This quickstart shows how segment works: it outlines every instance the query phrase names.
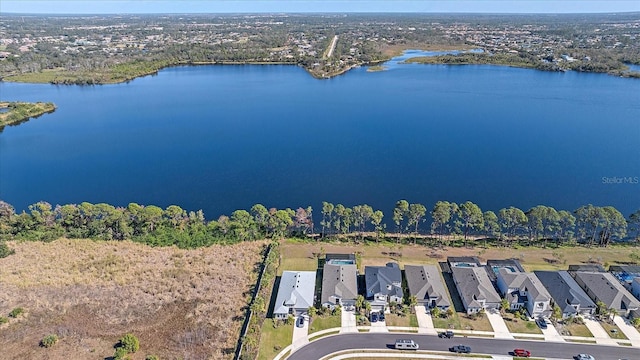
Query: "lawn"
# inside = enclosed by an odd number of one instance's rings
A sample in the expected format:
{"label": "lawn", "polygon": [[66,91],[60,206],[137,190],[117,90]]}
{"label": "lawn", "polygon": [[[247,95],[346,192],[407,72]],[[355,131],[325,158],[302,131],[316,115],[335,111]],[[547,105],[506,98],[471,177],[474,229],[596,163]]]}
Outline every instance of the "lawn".
{"label": "lawn", "polygon": [[387,326],[410,327],[418,327],[417,318],[415,314],[410,314],[406,316],[400,316],[393,314],[385,315],[385,323]]}
{"label": "lawn", "polygon": [[288,325],[281,323],[278,327],[274,327],[274,323],[273,319],[266,319],[262,327],[260,342],[260,347],[257,359],[260,360],[265,360],[272,359],[283,349],[291,343],[294,325]]}
{"label": "lawn", "polygon": [[607,321],[602,321],[598,323],[607,331],[607,332],[609,336],[613,339],[623,340],[627,340],[628,339],[625,335],[619,328],[619,327],[612,323],[608,323]]}
{"label": "lawn", "polygon": [[460,321],[456,312],[452,317],[448,318],[438,317],[440,318],[432,318],[433,324],[434,324],[434,328],[439,329],[461,329]]}
{"label": "lawn", "polygon": [[572,323],[572,324],[563,325],[563,328],[568,332],[570,336],[592,337],[593,337],[593,335],[589,330],[587,326],[583,324]]}
{"label": "lawn", "polygon": [[519,333],[530,334],[543,334],[539,328],[534,321],[523,320],[511,313],[507,312],[503,316],[506,325],[510,332],[515,334]]}
{"label": "lawn", "polygon": [[473,318],[468,317],[465,312],[464,314],[458,314],[460,321],[461,329],[467,330],[486,331],[494,331],[490,323],[486,316],[484,316]]}
{"label": "lawn", "polygon": [[327,329],[333,328],[337,328],[341,327],[341,315],[328,315],[326,316],[319,316],[313,317],[311,322],[309,326],[309,334],[316,332]]}

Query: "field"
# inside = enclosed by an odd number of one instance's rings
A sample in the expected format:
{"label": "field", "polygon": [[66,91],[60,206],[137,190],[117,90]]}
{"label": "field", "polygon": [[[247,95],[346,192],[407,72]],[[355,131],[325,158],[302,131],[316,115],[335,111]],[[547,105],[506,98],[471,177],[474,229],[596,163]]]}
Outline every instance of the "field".
{"label": "field", "polygon": [[[50,243],[34,242],[10,243],[17,253],[0,260],[0,316],[6,316],[13,308],[22,307],[26,313],[0,326],[0,347],[3,359],[104,359],[113,355],[115,342],[126,333],[131,332],[140,339],[140,350],[133,356],[133,360],[144,359],[146,355],[154,354],[163,359],[231,359],[243,319],[243,310],[257,277],[255,271],[261,259],[264,242],[243,243],[233,246],[215,246],[193,250],[182,250],[175,248],[154,248],[130,242],[108,242],[62,239]],[[39,341],[48,334],[57,334],[61,340],[49,349],[39,347]]]}
{"label": "field", "polygon": [[378,245],[369,242],[362,244],[331,242],[305,243],[291,240],[283,242],[281,248],[283,263],[282,269],[309,270],[316,270],[317,266],[316,255],[324,253],[361,253],[362,259],[359,270],[362,274],[365,265],[383,265],[390,261],[397,261],[403,269],[405,264],[434,264],[445,261],[447,256],[477,256],[482,263],[488,259],[498,259],[517,258],[527,271],[540,270],[566,270],[569,264],[583,264],[590,263],[611,264],[622,264],[634,261],[630,256],[631,251],[639,248],[630,246],[611,246],[606,248],[577,246],[573,247],[563,247],[559,249],[535,247],[505,248],[457,247],[431,248],[420,245],[400,244],[385,242]]}

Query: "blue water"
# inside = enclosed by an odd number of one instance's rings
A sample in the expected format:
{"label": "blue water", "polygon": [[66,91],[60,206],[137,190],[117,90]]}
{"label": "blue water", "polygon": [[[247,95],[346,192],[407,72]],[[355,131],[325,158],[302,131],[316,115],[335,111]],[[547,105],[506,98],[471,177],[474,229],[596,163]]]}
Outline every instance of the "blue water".
{"label": "blue water", "polygon": [[[313,206],[318,224],[322,200],[351,206],[366,203],[383,211],[389,223],[394,203],[400,199],[422,203],[430,209],[437,200],[474,201],[486,211],[515,206],[525,209],[540,204],[571,210],[588,203],[615,206],[626,215],[640,208],[640,185],[632,181],[640,175],[640,81],[595,74],[546,72],[497,66],[461,66],[400,64],[395,60],[386,71],[370,73],[363,67],[329,80],[316,80],[296,66],[220,66],[176,67],[124,84],[97,86],[65,86],[0,83],[0,100],[52,101],[59,107],[55,112],[14,127],[7,127],[0,135],[0,198],[21,210],[42,199],[54,204],[88,202],[124,205],[133,202],[163,206],[177,204],[188,210],[203,209],[209,219],[260,203],[270,208]],[[623,183],[604,181],[603,177],[630,179]]]}

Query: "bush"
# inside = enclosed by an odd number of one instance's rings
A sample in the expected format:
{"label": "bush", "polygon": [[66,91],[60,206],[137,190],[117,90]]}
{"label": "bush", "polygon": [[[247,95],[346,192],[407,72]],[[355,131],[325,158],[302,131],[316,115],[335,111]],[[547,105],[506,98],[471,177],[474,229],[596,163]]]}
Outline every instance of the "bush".
{"label": "bush", "polygon": [[130,358],[126,349],[122,347],[118,347],[115,352],[113,358],[115,360],[125,360],[130,359]]}
{"label": "bush", "polygon": [[126,334],[120,340],[118,348],[124,349],[127,353],[134,353],[139,350],[139,341],[135,335],[131,334]]}
{"label": "bush", "polygon": [[24,309],[20,307],[14,309],[9,313],[9,317],[16,318],[22,314],[24,313]]}
{"label": "bush", "polygon": [[1,316],[0,317],[0,325],[7,323],[9,321],[8,318]]}
{"label": "bush", "polygon": [[15,253],[15,250],[9,248],[7,244],[3,242],[0,242],[0,258],[4,258]]}
{"label": "bush", "polygon": [[58,336],[54,334],[51,334],[46,336],[41,340],[40,345],[46,348],[49,348],[56,344],[58,340]]}
{"label": "bush", "polygon": [[147,355],[145,358],[145,360],[159,360],[159,357],[155,355]]}

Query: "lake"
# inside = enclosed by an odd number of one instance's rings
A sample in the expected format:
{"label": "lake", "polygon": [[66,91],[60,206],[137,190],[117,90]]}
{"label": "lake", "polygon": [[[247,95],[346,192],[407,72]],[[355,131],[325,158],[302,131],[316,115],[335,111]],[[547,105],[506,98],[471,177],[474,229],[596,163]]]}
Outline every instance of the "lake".
{"label": "lake", "polygon": [[53,204],[103,202],[124,206],[130,202],[165,207],[174,203],[188,210],[203,209],[208,220],[260,202],[268,207],[314,207],[318,224],[322,200],[351,206],[365,203],[383,211],[389,224],[396,200],[422,203],[430,210],[437,200],[476,202],[484,211],[516,206],[525,210],[540,203],[569,211],[585,204],[616,206],[626,216],[640,207],[640,80],[596,74],[558,73],[496,66],[476,65],[460,66],[405,64],[396,59],[385,64],[387,71],[367,72],[365,66],[328,80],[315,80],[300,67],[281,65],[182,66],[165,69],[157,74],[122,84],[95,86],[57,86],[45,84],[0,83],[1,100],[52,101],[59,107],[55,112],[5,130],[0,135],[0,198],[21,210],[42,199]]}

